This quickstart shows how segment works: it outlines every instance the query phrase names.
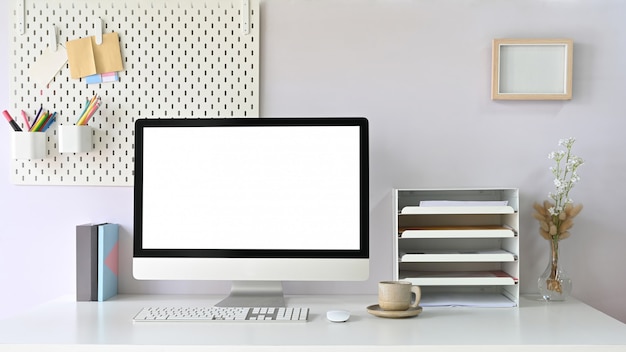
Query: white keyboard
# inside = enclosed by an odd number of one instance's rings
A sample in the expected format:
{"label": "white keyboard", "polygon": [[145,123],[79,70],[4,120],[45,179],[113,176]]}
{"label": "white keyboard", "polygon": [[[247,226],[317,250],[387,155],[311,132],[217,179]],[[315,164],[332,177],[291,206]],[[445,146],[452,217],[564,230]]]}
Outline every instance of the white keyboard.
{"label": "white keyboard", "polygon": [[172,321],[183,322],[187,321],[230,322],[306,322],[308,318],[309,308],[262,307],[144,307],[140,311],[133,319],[134,322],[168,322]]}

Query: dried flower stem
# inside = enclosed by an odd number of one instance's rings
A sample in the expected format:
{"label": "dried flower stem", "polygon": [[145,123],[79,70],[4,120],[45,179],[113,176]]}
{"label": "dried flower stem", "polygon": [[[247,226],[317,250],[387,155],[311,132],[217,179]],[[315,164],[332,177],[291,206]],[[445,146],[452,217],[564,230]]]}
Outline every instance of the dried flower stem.
{"label": "dried flower stem", "polygon": [[548,290],[555,291],[562,295],[562,286],[560,280],[558,276],[558,253],[559,239],[554,239],[550,241],[551,245],[551,261],[550,266],[551,264],[550,274],[546,281]]}

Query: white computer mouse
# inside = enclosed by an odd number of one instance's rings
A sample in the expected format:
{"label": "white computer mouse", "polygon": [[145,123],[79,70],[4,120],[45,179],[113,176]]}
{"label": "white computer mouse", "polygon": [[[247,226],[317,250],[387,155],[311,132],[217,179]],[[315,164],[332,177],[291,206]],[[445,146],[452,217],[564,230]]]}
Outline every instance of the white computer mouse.
{"label": "white computer mouse", "polygon": [[332,322],[343,322],[347,321],[350,317],[350,312],[345,310],[329,310],[326,315],[328,320]]}

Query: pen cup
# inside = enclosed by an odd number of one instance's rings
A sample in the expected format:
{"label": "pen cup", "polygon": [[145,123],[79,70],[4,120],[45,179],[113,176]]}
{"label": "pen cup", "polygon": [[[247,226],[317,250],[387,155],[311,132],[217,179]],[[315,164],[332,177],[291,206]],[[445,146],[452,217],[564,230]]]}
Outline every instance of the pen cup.
{"label": "pen cup", "polygon": [[92,128],[87,125],[59,125],[59,153],[82,153],[92,151]]}
{"label": "pen cup", "polygon": [[12,132],[12,155],[14,159],[42,159],[46,157],[46,132]]}

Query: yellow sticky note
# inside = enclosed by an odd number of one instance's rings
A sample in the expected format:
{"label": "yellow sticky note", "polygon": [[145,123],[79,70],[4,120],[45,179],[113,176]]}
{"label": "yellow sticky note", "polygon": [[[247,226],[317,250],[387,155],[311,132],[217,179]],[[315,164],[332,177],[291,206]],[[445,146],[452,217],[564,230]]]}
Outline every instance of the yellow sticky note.
{"label": "yellow sticky note", "polygon": [[81,78],[92,75],[110,72],[123,71],[123,66],[119,41],[119,37],[117,33],[108,33],[103,35],[103,41],[101,45],[96,44],[95,37],[93,36],[70,41],[66,43],[68,59],[71,77],[75,79]]}
{"label": "yellow sticky note", "polygon": [[97,45],[95,41],[95,37],[91,37],[94,57],[96,66],[96,73],[101,74],[111,72],[123,71],[123,66],[119,41],[119,37],[117,33],[112,33],[103,34],[103,41],[101,45]]}
{"label": "yellow sticky note", "polygon": [[66,46],[70,71],[70,76],[74,79],[78,79],[86,76],[96,74],[96,68],[95,59],[93,54],[92,41],[90,37],[82,38],[66,42]]}

